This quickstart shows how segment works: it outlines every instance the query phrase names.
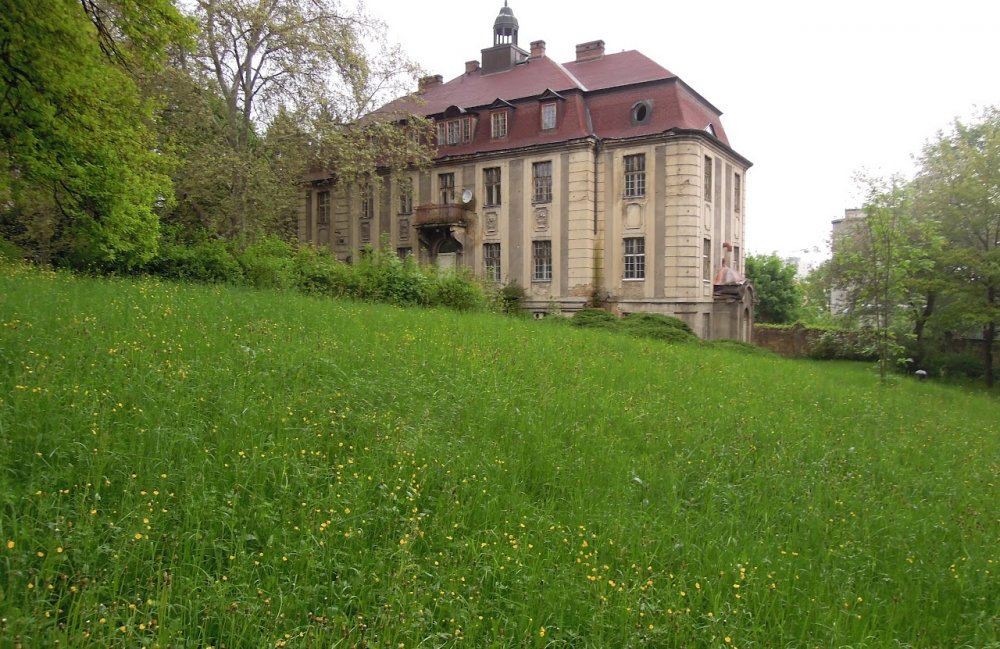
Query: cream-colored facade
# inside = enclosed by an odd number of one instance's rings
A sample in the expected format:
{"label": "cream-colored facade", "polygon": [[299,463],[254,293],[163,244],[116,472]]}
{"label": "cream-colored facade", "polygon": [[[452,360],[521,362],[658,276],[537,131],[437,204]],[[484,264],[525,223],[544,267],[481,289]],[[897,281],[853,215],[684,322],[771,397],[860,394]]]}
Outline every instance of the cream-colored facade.
{"label": "cream-colored facade", "polygon": [[[335,186],[321,174],[306,185],[299,223],[300,240],[327,248],[341,260],[351,262],[365,246],[376,246],[384,236],[399,254],[416,254],[421,262],[447,267],[461,265],[490,280],[520,285],[526,292],[525,308],[540,315],[557,310],[567,315],[588,305],[603,306],[620,313],[647,312],[670,314],[685,320],[701,337],[749,340],[752,321],[752,289],[744,284],[715,285],[723,261],[736,272],[743,271],[746,175],[750,164],[716,135],[713,123],[696,129],[680,125],[653,132],[618,130],[617,137],[602,137],[595,127],[581,136],[540,140],[522,135],[538,107],[554,95],[565,102],[551,113],[571,120],[575,104],[588,123],[598,122],[597,107],[586,105],[586,91],[561,95],[535,88],[524,97],[511,97],[510,120],[520,120],[521,136],[511,135],[507,146],[475,146],[475,140],[463,148],[440,147],[432,169],[411,172],[404,178],[381,177],[367,188]],[[642,116],[658,108],[645,85],[619,89],[635,124],[638,105],[644,105]],[[489,142],[489,109],[473,106],[481,115],[482,142]],[[673,76],[663,81],[701,99]],[[531,56],[515,47],[528,61],[539,60],[534,42]],[[442,123],[448,120],[443,112],[430,115]],[[586,44],[588,60],[593,60],[593,44]],[[581,62],[574,70],[587,70]]]}

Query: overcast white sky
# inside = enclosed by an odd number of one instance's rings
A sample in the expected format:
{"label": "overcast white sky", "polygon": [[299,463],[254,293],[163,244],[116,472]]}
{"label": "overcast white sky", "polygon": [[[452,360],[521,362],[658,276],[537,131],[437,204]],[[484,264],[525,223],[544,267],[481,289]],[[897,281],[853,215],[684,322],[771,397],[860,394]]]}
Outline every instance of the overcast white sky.
{"label": "overcast white sky", "polygon": [[[710,2],[624,2],[508,0],[519,23],[519,44],[526,50],[531,40],[546,40],[548,56],[564,63],[575,59],[575,44],[603,38],[607,53],[637,49],[684,80],[720,109],[732,147],[755,163],[747,175],[747,249],[752,253],[772,253],[815,260],[825,256],[831,221],[858,202],[853,176],[857,170],[913,175],[913,156],[941,129],[947,130],[955,117],[972,117],[980,106],[1000,105],[1000,0],[840,0],[822,3],[799,0],[714,0]],[[366,0],[367,12],[388,23],[389,37],[430,74],[442,74],[446,81],[463,73],[465,60],[480,59],[480,50],[492,45],[492,25],[504,0],[426,1]]]}

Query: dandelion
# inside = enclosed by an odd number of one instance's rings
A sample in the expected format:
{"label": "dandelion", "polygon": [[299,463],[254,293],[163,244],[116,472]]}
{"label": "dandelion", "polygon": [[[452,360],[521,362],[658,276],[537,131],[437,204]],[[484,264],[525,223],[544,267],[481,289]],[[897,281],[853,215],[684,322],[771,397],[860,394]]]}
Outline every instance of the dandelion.
{"label": "dandelion", "polygon": [[6,543],[6,547],[10,550],[15,548],[15,541],[9,539]]}
{"label": "dandelion", "polygon": [[539,637],[540,637],[544,638],[546,634],[546,630],[544,626],[542,626],[539,631]]}

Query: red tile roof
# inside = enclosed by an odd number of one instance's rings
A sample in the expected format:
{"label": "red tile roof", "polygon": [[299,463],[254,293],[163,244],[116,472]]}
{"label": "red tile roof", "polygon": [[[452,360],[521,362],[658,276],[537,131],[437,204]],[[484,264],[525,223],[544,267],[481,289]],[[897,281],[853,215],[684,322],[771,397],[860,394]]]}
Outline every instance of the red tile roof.
{"label": "red tile roof", "polygon": [[[439,156],[458,155],[560,141],[592,135],[603,138],[624,138],[660,133],[673,129],[704,130],[711,124],[718,139],[728,147],[728,141],[720,119],[721,113],[669,71],[639,52],[632,50],[588,60],[559,64],[544,56],[531,58],[505,71],[485,75],[481,69],[466,73],[445,83],[425,88],[417,101],[405,98],[390,103],[377,112],[406,111],[436,117],[452,106],[480,112],[472,143],[439,148]],[[512,105],[507,138],[496,140],[490,139],[489,105],[501,98]],[[539,98],[547,89],[560,93],[566,101],[559,101],[558,127],[552,132],[541,131]],[[644,100],[650,107],[649,119],[639,126],[632,123],[632,107]]]}
{"label": "red tile roof", "polygon": [[566,63],[562,66],[575,77],[590,91],[657,80],[676,78],[672,73],[639,52],[632,50],[583,61]]}

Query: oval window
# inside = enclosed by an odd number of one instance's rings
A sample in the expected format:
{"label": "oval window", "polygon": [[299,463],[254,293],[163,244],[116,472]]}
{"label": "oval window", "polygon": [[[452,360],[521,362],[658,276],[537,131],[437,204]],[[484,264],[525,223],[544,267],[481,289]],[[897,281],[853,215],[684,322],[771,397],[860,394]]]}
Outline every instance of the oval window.
{"label": "oval window", "polygon": [[650,104],[644,101],[635,104],[632,109],[632,121],[633,125],[647,123],[651,110]]}

